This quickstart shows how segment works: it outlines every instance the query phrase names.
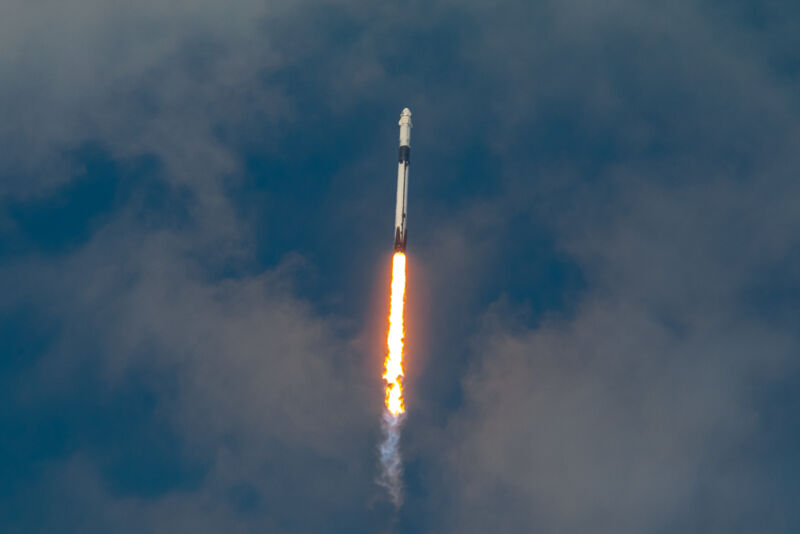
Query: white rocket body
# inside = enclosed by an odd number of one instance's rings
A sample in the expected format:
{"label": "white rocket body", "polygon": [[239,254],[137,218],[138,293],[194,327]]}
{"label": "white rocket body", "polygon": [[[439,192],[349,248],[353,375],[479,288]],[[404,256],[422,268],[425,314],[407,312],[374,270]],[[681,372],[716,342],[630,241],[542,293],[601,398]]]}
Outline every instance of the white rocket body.
{"label": "white rocket body", "polygon": [[407,212],[408,178],[409,170],[411,124],[411,111],[407,108],[403,108],[399,122],[400,129],[399,140],[399,155],[396,204],[394,239],[394,248],[395,252],[405,252],[406,248],[407,234],[406,226]]}

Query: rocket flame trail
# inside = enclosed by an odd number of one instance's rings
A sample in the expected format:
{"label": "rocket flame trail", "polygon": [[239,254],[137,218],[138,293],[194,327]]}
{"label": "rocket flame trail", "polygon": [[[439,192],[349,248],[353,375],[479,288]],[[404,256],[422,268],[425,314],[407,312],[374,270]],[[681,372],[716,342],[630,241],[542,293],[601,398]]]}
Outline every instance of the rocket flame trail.
{"label": "rocket flame trail", "polygon": [[400,431],[405,412],[403,390],[404,306],[406,283],[406,259],[407,229],[406,225],[409,163],[410,159],[411,109],[403,108],[399,122],[399,144],[394,233],[394,249],[388,336],[387,340],[388,352],[384,362],[385,398],[385,408],[382,424],[384,439],[380,446],[380,459],[382,466],[382,472],[378,482],[387,489],[396,509],[400,507],[402,500],[402,463],[399,449]]}
{"label": "rocket flame trail", "polygon": [[402,503],[402,463],[398,447],[401,425],[405,411],[402,386],[403,372],[404,304],[406,281],[406,259],[404,254],[397,252],[393,258],[393,264],[389,324],[389,330],[387,339],[388,353],[385,360],[385,369],[383,377],[386,383],[385,392],[385,410],[382,423],[384,439],[380,447],[380,459],[383,470],[378,482],[387,489],[396,508]]}
{"label": "rocket flame trail", "polygon": [[385,370],[383,379],[387,382],[385,400],[386,408],[395,418],[405,412],[402,388],[403,367],[404,309],[406,278],[406,259],[404,253],[396,253],[393,258],[393,266],[388,337],[387,341],[388,353],[385,362]]}

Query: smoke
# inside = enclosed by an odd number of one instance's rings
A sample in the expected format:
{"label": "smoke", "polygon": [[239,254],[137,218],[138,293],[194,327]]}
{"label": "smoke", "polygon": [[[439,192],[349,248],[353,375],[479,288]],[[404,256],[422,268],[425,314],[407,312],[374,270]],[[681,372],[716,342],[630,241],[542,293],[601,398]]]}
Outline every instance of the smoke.
{"label": "smoke", "polygon": [[383,440],[379,447],[379,451],[381,467],[381,473],[377,481],[379,485],[386,489],[395,508],[399,509],[402,504],[403,498],[402,475],[402,460],[399,449],[400,433],[405,414],[394,415],[387,410],[383,414],[382,420]]}

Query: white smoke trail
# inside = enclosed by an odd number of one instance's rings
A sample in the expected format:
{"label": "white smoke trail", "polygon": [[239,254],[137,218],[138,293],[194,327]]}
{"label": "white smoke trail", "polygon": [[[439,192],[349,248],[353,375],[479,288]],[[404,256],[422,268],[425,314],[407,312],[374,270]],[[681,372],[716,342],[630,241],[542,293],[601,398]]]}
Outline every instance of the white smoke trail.
{"label": "white smoke trail", "polygon": [[377,482],[388,491],[390,498],[396,509],[399,509],[402,504],[403,498],[402,475],[402,460],[399,449],[400,432],[404,416],[403,414],[393,415],[388,411],[384,411],[382,419],[382,427],[384,438],[379,448],[381,466],[382,470]]}

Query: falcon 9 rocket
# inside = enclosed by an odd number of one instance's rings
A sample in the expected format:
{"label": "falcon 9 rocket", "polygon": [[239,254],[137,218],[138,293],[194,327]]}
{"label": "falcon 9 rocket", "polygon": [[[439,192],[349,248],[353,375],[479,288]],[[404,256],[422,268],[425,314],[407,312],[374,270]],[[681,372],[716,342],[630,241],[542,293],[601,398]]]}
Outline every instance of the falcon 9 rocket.
{"label": "falcon 9 rocket", "polygon": [[411,120],[411,112],[409,108],[404,108],[401,114],[399,122],[400,129],[399,138],[399,157],[397,183],[396,210],[395,217],[394,242],[394,251],[405,253],[407,240],[407,230],[406,226],[407,212],[407,200],[409,165],[410,153],[410,140],[412,123]]}

